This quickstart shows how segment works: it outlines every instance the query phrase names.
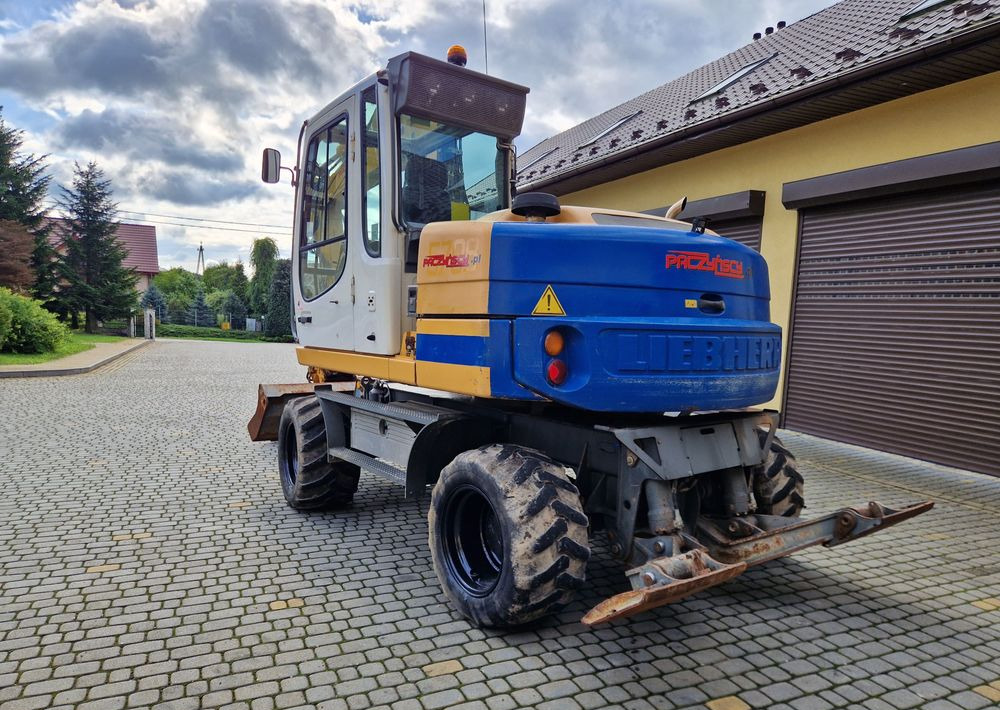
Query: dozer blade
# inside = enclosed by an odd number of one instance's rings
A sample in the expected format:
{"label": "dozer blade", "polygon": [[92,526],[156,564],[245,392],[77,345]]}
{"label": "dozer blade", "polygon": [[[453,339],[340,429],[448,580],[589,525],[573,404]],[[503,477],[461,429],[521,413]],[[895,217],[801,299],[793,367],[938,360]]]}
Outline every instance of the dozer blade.
{"label": "dozer blade", "polygon": [[677,601],[739,575],[748,567],[775,559],[815,545],[835,546],[863,537],[930,510],[934,506],[931,500],[898,509],[887,508],[876,502],[852,508],[845,508],[813,520],[801,520],[773,516],[753,515],[727,520],[701,519],[698,524],[698,548],[684,553],[655,559],[627,572],[634,588],[599,603],[582,618],[583,623],[590,625],[609,621]]}
{"label": "dozer blade", "polygon": [[582,622],[588,625],[602,623],[677,601],[694,593],[721,583],[741,574],[747,567],[746,563],[726,564],[718,562],[702,551],[697,549],[679,555],[655,559],[644,565],[643,569],[653,567],[655,572],[647,570],[639,574],[645,580],[654,581],[654,585],[628,591],[609,598],[598,604],[583,617]]}
{"label": "dozer blade", "polygon": [[247,426],[252,441],[273,441],[277,440],[279,422],[283,410],[286,403],[293,398],[314,393],[316,385],[311,383],[298,383],[296,384],[259,384],[258,389],[257,408]]}

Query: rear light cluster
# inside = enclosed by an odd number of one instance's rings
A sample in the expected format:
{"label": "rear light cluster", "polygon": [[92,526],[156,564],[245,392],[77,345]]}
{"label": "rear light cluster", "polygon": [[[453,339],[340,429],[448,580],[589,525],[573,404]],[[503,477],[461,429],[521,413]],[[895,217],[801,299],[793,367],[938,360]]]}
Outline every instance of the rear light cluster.
{"label": "rear light cluster", "polygon": [[546,377],[550,384],[558,386],[564,383],[568,376],[568,368],[565,362],[557,357],[562,353],[565,346],[565,340],[563,335],[557,330],[551,330],[546,335],[544,341],[544,349],[547,355],[553,358],[548,363],[545,370]]}

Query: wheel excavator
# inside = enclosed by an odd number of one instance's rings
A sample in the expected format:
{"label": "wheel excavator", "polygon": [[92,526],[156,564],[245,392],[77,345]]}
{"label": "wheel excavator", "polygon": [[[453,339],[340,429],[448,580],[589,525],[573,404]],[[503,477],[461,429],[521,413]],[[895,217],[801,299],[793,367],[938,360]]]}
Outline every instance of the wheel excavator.
{"label": "wheel excavator", "polygon": [[880,531],[932,508],[930,500],[892,509],[875,501],[804,519],[803,478],[775,435],[778,413],[760,406],[774,397],[783,360],[781,329],[770,321],[768,267],[760,254],[699,224],[677,220],[683,199],[661,216],[562,204],[552,194],[516,192],[515,138],[521,130],[528,88],[466,68],[465,51],[453,46],[446,62],[411,52],[400,54],[303,123],[294,165],[286,166],[277,150],[264,150],[261,178],[271,184],[289,172],[295,189],[291,319],[306,382],[262,385],[249,431],[254,441],[276,440],[280,484],[287,504],[302,512],[350,506],[362,471],[399,486],[408,498],[430,495],[428,533],[431,558],[444,593],[458,612],[480,626],[520,626],[561,609],[587,581],[586,566],[596,539],[623,564],[631,589],[600,602],[582,617],[593,625],[676,601],[736,577],[748,568],[815,545],[834,547]]}

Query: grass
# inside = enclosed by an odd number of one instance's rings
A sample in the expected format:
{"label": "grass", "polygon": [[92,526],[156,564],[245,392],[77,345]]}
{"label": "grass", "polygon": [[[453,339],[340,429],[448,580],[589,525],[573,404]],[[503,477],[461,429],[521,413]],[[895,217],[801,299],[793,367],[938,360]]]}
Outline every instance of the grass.
{"label": "grass", "polygon": [[0,353],[0,365],[23,365],[38,364],[58,359],[85,351],[94,347],[96,343],[116,342],[123,339],[119,336],[94,335],[78,332],[73,332],[67,340],[57,350],[49,352],[26,354]]}

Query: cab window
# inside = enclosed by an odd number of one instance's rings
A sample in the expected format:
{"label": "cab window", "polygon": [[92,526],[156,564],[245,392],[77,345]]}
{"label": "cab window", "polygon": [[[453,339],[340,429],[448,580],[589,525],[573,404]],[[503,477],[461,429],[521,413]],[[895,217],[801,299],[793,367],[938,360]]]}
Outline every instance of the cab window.
{"label": "cab window", "polygon": [[331,288],[340,278],[344,271],[346,261],[347,189],[347,146],[348,127],[347,116],[342,116],[332,124],[313,136],[309,143],[303,179],[303,198],[299,257],[300,288],[305,300],[312,300]]}
{"label": "cab window", "polygon": [[379,256],[381,252],[380,235],[381,220],[380,203],[380,173],[378,120],[376,90],[373,85],[362,93],[362,102],[364,117],[362,160],[362,172],[364,176],[363,210],[365,226],[364,239],[366,251],[372,256]]}
{"label": "cab window", "polygon": [[425,224],[429,222],[474,219],[507,206],[507,192],[504,180],[506,173],[506,152],[501,149],[495,137],[463,128],[404,114],[399,118],[399,130],[401,165],[401,203],[403,219],[410,224]]}

